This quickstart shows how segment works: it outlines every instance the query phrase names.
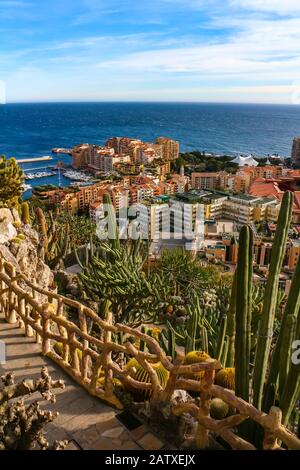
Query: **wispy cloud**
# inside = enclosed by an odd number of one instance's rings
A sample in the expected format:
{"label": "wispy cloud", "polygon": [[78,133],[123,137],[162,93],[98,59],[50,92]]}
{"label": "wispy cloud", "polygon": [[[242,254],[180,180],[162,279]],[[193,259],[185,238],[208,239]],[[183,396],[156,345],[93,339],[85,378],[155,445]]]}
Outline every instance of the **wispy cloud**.
{"label": "wispy cloud", "polygon": [[[10,28],[1,45],[0,64],[4,76],[9,82],[9,96],[33,93],[32,89],[36,89],[36,96],[56,96],[59,100],[64,93],[83,99],[93,93],[96,100],[105,95],[111,99],[131,98],[142,99],[190,99],[194,96],[195,100],[228,97],[235,101],[239,99],[246,100],[247,96],[261,100],[289,101],[293,82],[300,80],[300,2],[295,0],[157,0],[139,3],[134,0],[52,0],[51,4],[36,1],[0,1],[0,28]],[[26,14],[14,21],[11,11],[21,12],[24,2]],[[29,75],[33,70],[35,75],[30,81]],[[1,21],[5,14],[10,21]]]}
{"label": "wispy cloud", "polygon": [[300,4],[298,0],[231,0],[231,3],[233,6],[245,8],[257,11],[262,11],[281,14],[294,14],[300,12]]}

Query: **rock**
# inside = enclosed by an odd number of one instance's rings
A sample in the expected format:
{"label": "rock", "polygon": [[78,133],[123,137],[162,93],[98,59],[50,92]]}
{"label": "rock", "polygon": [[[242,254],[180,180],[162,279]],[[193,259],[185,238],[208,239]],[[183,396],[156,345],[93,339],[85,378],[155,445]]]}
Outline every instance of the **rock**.
{"label": "rock", "polygon": [[[48,291],[53,291],[54,283],[54,276],[51,270],[44,262],[39,252],[39,240],[37,232],[29,226],[22,225],[18,214],[16,210],[4,209],[0,209],[0,256],[15,267],[17,272],[21,273],[27,277],[29,281]],[[23,238],[17,243],[12,240],[19,234],[23,234]],[[16,223],[21,226],[17,230],[13,224],[17,225]],[[22,288],[31,290],[23,283]],[[43,296],[41,296],[41,301],[44,301]]]}
{"label": "rock", "polygon": [[63,270],[59,270],[55,272],[55,280],[61,287],[65,292],[70,293],[73,297],[78,298],[80,298],[82,294],[82,287],[80,283],[76,274]]}
{"label": "rock", "polygon": [[6,245],[1,245],[0,243],[0,257],[4,258],[7,262],[11,263],[17,270],[19,270],[19,266],[17,261],[9,249]]}
{"label": "rock", "polygon": [[173,406],[184,403],[189,403],[194,401],[192,397],[190,396],[186,390],[184,390],[178,389],[180,390],[175,390],[171,398],[171,405]]}
{"label": "rock", "polygon": [[15,220],[12,213],[9,209],[4,208],[0,209],[0,244],[4,244],[7,243],[17,236],[17,231],[13,224],[14,224]]}

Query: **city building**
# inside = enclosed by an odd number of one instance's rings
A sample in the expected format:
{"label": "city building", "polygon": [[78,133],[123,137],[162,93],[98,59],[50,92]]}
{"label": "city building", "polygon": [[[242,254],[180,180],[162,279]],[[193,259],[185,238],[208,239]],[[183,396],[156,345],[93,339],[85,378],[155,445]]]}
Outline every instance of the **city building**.
{"label": "city building", "polygon": [[[276,198],[279,203],[281,202],[285,191],[291,189],[290,187],[282,186],[278,180],[257,179],[250,187],[249,194],[253,196],[258,197]],[[293,192],[294,196],[294,200],[292,210],[292,222],[296,224],[300,223],[300,191],[294,191]]]}
{"label": "city building", "polygon": [[288,268],[291,270],[295,270],[300,254],[300,240],[292,240],[288,251]]}
{"label": "city building", "polygon": [[211,190],[220,189],[221,183],[220,172],[196,172],[191,174],[191,185],[193,189],[206,190]]}
{"label": "city building", "polygon": [[179,142],[165,137],[161,137],[157,138],[156,143],[162,146],[162,158],[167,161],[175,161],[179,156]]}
{"label": "city building", "polygon": [[292,152],[291,156],[292,160],[292,163],[295,168],[300,168],[300,137],[295,137],[293,141]]}

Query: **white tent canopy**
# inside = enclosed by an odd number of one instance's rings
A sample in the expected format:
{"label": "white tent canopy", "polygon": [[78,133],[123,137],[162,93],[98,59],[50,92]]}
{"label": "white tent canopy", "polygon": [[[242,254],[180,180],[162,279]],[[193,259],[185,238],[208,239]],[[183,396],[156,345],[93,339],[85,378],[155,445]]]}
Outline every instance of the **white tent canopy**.
{"label": "white tent canopy", "polygon": [[247,156],[249,157],[244,157],[240,155],[233,160],[233,163],[235,163],[239,165],[240,167],[243,166],[258,166],[258,162],[254,159],[252,155]]}

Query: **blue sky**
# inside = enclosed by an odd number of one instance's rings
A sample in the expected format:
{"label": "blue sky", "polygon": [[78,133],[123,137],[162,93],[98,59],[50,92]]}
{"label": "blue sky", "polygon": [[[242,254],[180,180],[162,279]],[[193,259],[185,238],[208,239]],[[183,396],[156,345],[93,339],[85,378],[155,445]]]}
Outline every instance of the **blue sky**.
{"label": "blue sky", "polygon": [[0,79],[6,83],[7,100],[16,102],[51,101],[184,101],[300,103],[300,0],[68,0],[0,0]]}

